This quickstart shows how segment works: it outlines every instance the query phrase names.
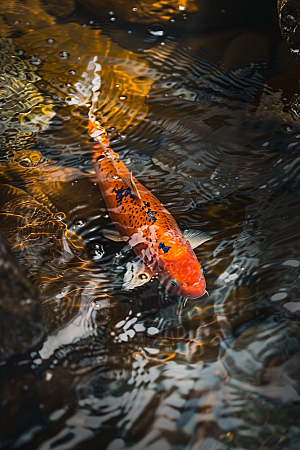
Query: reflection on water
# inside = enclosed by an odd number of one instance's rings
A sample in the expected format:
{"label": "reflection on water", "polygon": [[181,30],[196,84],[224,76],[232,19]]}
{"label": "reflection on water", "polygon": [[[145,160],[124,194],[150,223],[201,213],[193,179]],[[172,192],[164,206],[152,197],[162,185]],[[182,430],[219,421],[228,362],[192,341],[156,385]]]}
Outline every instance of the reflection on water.
{"label": "reflection on water", "polygon": [[[173,4],[158,2],[155,24],[152,20],[154,2],[137,2],[138,14],[133,17],[121,0],[101,16],[92,1],[86,1],[84,8],[71,0],[62,5],[54,0],[42,4],[37,0],[15,1],[0,11],[1,40],[0,77],[1,127],[0,182],[0,231],[8,241],[19,263],[1,251],[0,266],[19,274],[20,284],[1,283],[1,307],[7,314],[0,317],[1,341],[1,435],[1,449],[96,449],[285,450],[299,450],[300,435],[299,414],[300,323],[299,168],[299,74],[280,35],[272,9],[255,2],[243,2],[249,13],[248,20],[224,9],[224,28],[214,5],[192,1]],[[168,207],[182,228],[202,229],[214,237],[195,251],[205,271],[209,295],[184,304],[155,280],[131,291],[122,291],[126,266],[135,256],[124,244],[108,240],[103,230],[113,228],[93,174],[87,125],[90,105],[99,121],[106,127],[113,147],[136,177]],[[34,309],[39,298],[32,285],[38,290],[45,328],[42,338],[40,316],[17,306],[22,292],[32,292]],[[208,16],[206,31],[194,26]]]}

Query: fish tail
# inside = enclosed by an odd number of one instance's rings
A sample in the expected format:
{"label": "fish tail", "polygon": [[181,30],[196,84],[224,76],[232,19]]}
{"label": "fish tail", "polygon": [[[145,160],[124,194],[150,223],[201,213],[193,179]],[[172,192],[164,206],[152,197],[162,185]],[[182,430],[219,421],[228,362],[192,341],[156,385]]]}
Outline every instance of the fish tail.
{"label": "fish tail", "polygon": [[95,161],[103,154],[108,155],[110,154],[113,159],[117,158],[120,156],[112,150],[109,146],[110,145],[109,140],[107,137],[107,133],[104,127],[102,127],[99,123],[95,121],[89,120],[88,125],[88,132],[91,137],[98,143],[93,146],[93,157]]}
{"label": "fish tail", "polygon": [[107,137],[107,133],[104,127],[101,126],[98,122],[89,120],[88,125],[88,132],[91,137],[96,141],[103,144],[104,146],[109,147],[109,141]]}

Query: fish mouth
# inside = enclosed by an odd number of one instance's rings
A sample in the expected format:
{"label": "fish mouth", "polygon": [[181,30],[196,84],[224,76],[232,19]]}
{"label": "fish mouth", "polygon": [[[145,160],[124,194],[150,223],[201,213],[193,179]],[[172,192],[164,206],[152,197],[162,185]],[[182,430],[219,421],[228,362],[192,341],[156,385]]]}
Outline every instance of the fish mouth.
{"label": "fish mouth", "polygon": [[204,286],[202,283],[201,285],[196,287],[189,290],[182,290],[180,295],[189,299],[195,299],[203,296],[206,292],[206,285],[204,282]]}

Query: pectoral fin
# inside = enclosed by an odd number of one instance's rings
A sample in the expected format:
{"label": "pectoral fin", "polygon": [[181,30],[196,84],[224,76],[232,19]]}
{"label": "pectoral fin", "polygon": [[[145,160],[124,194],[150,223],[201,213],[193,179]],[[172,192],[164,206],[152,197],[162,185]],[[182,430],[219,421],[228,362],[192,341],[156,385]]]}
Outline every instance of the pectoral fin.
{"label": "pectoral fin", "polygon": [[136,259],[126,264],[126,272],[124,276],[122,288],[124,290],[131,290],[146,283],[151,279],[154,274],[140,259]]}
{"label": "pectoral fin", "polygon": [[129,172],[128,175],[122,176],[124,175],[120,175],[121,178],[124,183],[130,188],[132,192],[137,198],[141,199],[141,196],[135,183],[131,172]]}
{"label": "pectoral fin", "polygon": [[203,231],[190,229],[189,230],[185,230],[183,233],[183,237],[188,241],[193,249],[194,249],[210,239],[212,239],[212,237]]}
{"label": "pectoral fin", "polygon": [[124,172],[118,167],[114,161],[113,162],[114,166],[118,175],[126,186],[130,188],[132,193],[138,198],[141,200],[141,196],[136,185],[131,172],[127,171],[127,169],[125,173],[121,173]]}
{"label": "pectoral fin", "polygon": [[123,239],[119,232],[115,229],[102,229],[101,232],[104,237],[115,242],[119,242],[123,241]]}

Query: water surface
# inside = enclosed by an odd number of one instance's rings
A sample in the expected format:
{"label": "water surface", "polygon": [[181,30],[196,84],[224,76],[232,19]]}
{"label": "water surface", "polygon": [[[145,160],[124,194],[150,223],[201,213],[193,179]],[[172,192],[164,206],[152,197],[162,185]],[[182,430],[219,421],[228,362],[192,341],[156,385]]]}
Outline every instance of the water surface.
{"label": "water surface", "polygon": [[[44,335],[35,349],[1,362],[1,449],[76,450],[80,449],[247,450],[299,450],[300,437],[299,414],[300,319],[299,286],[300,249],[299,240],[299,124],[297,102],[299,73],[280,34],[272,9],[252,11],[247,22],[232,10],[223,22],[212,11],[208,28],[201,26],[201,7],[148,21],[128,17],[112,10],[97,18],[93,11],[71,3],[63,9],[36,1],[13,2],[1,12],[1,82],[0,231],[10,244],[24,272],[39,291],[45,325]],[[169,209],[182,229],[195,228],[211,234],[213,239],[195,250],[204,269],[209,295],[182,304],[181,299],[169,293],[156,280],[129,292],[121,291],[127,262],[135,256],[124,245],[107,240],[100,230],[113,228],[93,173],[90,140],[86,130],[91,104],[99,121],[108,131],[112,147],[140,181]]]}

